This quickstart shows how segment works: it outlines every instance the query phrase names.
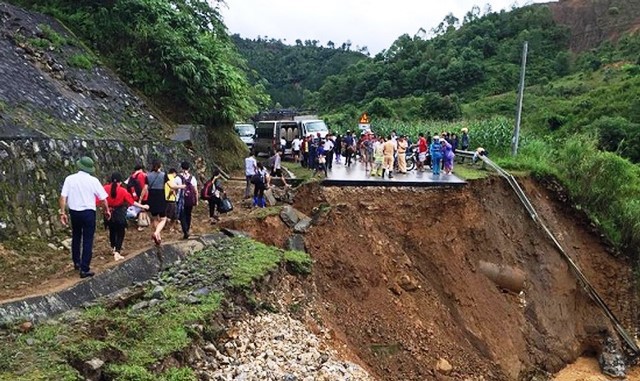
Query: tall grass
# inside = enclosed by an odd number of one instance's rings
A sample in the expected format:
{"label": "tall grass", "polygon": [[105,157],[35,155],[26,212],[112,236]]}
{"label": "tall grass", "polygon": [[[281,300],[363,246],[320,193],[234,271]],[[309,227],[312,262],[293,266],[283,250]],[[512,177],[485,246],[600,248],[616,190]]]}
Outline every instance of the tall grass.
{"label": "tall grass", "polygon": [[[460,137],[462,128],[467,128],[469,132],[471,148],[482,147],[491,153],[496,155],[509,153],[513,128],[513,120],[505,117],[494,117],[496,118],[477,120],[452,122],[438,121],[421,121],[409,122],[387,119],[383,119],[373,122],[371,126],[373,132],[377,134],[388,135],[393,131],[400,135],[408,135],[412,141],[416,142],[419,133],[434,135],[444,132],[455,133]],[[526,142],[526,137],[522,137],[521,141]],[[347,130],[338,132],[344,133]]]}
{"label": "tall grass", "polygon": [[613,153],[597,150],[596,141],[592,136],[577,135],[565,141],[543,140],[538,139],[529,141],[523,148],[517,158],[499,158],[498,163],[508,169],[529,170],[541,176],[554,175],[567,190],[574,204],[585,211],[591,219],[617,248],[632,258],[637,258],[640,253],[640,167]]}

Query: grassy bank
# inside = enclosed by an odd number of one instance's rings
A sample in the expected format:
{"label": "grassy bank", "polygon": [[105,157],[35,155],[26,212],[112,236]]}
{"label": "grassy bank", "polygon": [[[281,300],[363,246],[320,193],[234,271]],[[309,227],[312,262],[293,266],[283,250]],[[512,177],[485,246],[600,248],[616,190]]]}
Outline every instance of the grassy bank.
{"label": "grassy bank", "polygon": [[196,376],[190,369],[177,366],[162,370],[157,364],[168,357],[181,358],[179,354],[187,350],[192,343],[215,334],[212,330],[215,318],[223,309],[223,301],[237,293],[242,296],[250,296],[253,284],[280,267],[299,274],[309,273],[312,259],[305,253],[285,251],[245,238],[233,238],[189,256],[181,263],[160,274],[157,280],[134,294],[138,296],[123,304],[108,301],[76,313],[69,313],[58,319],[36,325],[32,330],[24,327],[11,327],[1,332],[0,357],[0,380],[79,380],[86,376],[87,361],[98,359],[105,362],[100,370],[107,379],[138,381],[150,380],[196,380]]}

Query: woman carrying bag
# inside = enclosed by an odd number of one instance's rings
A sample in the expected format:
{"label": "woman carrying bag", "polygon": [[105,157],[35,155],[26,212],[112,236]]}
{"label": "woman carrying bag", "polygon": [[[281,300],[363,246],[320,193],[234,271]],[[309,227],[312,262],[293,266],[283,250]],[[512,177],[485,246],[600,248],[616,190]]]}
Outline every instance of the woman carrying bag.
{"label": "woman carrying bag", "polygon": [[116,261],[120,260],[124,258],[121,254],[123,241],[124,241],[127,225],[126,215],[128,206],[132,205],[144,210],[148,210],[150,205],[144,205],[136,202],[126,188],[122,187],[122,175],[115,171],[110,178],[110,183],[104,185],[104,188],[108,195],[107,200],[111,213],[111,218],[107,220],[107,226],[109,230],[109,239],[113,254]]}
{"label": "woman carrying bag", "polygon": [[215,224],[219,219],[219,214],[224,213],[222,210],[222,201],[226,196],[222,184],[222,176],[219,170],[215,169],[211,178],[205,185],[205,188],[203,192],[204,197],[207,201],[209,206],[209,215],[211,224]]}

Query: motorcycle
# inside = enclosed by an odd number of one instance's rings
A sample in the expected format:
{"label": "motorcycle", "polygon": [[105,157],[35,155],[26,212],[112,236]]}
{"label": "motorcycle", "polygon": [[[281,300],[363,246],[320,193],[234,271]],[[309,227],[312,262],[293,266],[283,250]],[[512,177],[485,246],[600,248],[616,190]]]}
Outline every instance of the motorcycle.
{"label": "motorcycle", "polygon": [[[412,171],[415,169],[418,162],[418,149],[416,148],[409,148],[405,153],[405,159],[407,163],[407,172]],[[394,166],[394,170],[398,172],[398,163],[396,159],[396,162]]]}

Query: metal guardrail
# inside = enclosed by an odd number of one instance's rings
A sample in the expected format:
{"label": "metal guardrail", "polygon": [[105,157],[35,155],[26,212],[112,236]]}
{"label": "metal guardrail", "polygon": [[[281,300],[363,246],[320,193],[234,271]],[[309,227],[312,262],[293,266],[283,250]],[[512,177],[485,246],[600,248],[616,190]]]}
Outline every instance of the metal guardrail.
{"label": "metal guardrail", "polygon": [[[485,156],[478,156],[481,160],[495,170],[506,179],[520,200],[527,210],[532,219],[537,223],[552,241],[558,250],[567,262],[588,295],[603,311],[605,315],[610,320],[619,336],[621,337],[635,356],[640,356],[640,350],[634,338],[629,334],[585,276],[578,266],[564,249],[552,232],[540,218],[535,209],[527,197],[525,193],[513,176]],[[473,156],[473,152],[467,151],[456,151],[456,154],[460,154],[467,157]]]}

